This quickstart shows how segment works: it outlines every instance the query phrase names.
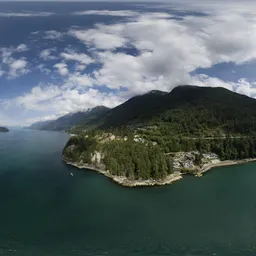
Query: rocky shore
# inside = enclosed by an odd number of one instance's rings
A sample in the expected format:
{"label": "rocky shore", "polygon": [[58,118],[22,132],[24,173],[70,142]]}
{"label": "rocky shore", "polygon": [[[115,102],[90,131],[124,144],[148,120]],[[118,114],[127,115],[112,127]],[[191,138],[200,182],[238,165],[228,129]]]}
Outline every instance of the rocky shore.
{"label": "rocky shore", "polygon": [[124,176],[119,176],[113,175],[108,171],[102,170],[95,167],[91,165],[85,164],[75,163],[63,158],[63,161],[67,164],[75,167],[79,169],[88,169],[96,171],[99,173],[104,175],[120,185],[127,187],[139,187],[154,186],[158,186],[170,184],[183,178],[183,177],[181,173],[182,172],[176,171],[172,174],[167,176],[165,179],[161,180],[155,180],[151,179],[147,180],[131,180]]}
{"label": "rocky shore", "polygon": [[217,163],[210,163],[203,166],[202,167],[195,175],[196,177],[200,177],[204,175],[203,174],[213,168],[218,167],[234,165],[246,163],[251,162],[255,162],[256,160],[256,158],[249,158],[251,159],[235,160],[229,160],[221,161]]}
{"label": "rocky shore", "polygon": [[[159,186],[171,184],[183,178],[184,177],[182,176],[187,174],[181,172],[181,171],[176,170],[173,174],[167,176],[165,179],[161,180],[155,180],[151,179],[147,180],[131,180],[124,176],[120,176],[112,175],[109,171],[100,169],[92,165],[82,163],[78,163],[72,162],[64,158],[63,159],[63,160],[66,164],[70,165],[79,169],[87,169],[95,171],[109,178],[113,181],[120,185],[127,187],[138,187],[155,186]],[[196,177],[202,177],[204,173],[205,173],[213,168],[218,167],[227,166],[246,163],[251,162],[256,162],[256,158],[251,158],[253,159],[234,160],[218,161],[220,162],[206,164],[193,173],[192,174]]]}

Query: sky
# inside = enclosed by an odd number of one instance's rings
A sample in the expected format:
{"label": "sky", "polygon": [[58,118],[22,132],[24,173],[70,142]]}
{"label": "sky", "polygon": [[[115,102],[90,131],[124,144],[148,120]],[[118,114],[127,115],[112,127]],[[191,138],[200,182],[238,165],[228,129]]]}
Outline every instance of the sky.
{"label": "sky", "polygon": [[209,1],[205,2],[192,0],[176,2],[169,0],[164,3],[142,2],[77,2],[0,2],[0,125],[11,126],[26,126],[38,121],[52,120],[71,112],[81,111],[101,105],[113,108],[133,96],[155,90],[171,91],[175,86],[187,84],[202,86],[223,87],[235,92],[256,98],[256,74],[255,70],[256,48],[256,3],[252,1]]}

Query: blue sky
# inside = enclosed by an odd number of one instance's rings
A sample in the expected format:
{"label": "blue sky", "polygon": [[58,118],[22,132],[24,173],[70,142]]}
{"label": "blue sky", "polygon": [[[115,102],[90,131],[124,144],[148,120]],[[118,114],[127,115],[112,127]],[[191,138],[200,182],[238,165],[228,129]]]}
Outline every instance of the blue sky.
{"label": "blue sky", "polygon": [[70,112],[74,112],[101,105],[113,107],[135,95],[144,93],[154,89],[170,91],[176,86],[182,84],[190,84],[202,86],[220,86],[251,97],[256,97],[256,75],[255,71],[256,45],[256,3],[249,1],[224,2],[216,1],[191,1],[176,2],[170,1],[163,3],[122,2],[116,3],[106,2],[102,3],[90,2],[75,3],[41,2],[0,2],[0,125],[28,125],[37,121],[53,119]]}

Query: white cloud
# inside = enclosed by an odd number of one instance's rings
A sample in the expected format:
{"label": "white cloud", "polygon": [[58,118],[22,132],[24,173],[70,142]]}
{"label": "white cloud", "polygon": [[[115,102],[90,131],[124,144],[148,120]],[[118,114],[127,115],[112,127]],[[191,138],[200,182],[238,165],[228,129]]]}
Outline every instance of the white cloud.
{"label": "white cloud", "polygon": [[79,72],[75,72],[71,74],[70,74],[66,81],[65,82],[63,86],[66,88],[78,89],[82,89],[86,87],[90,87],[93,86],[94,80],[89,76],[85,74],[81,75]]}
{"label": "white cloud", "polygon": [[10,64],[10,68],[13,69],[17,70],[22,69],[23,69],[27,66],[27,62],[25,60],[21,59],[17,60],[15,60]]}
{"label": "white cloud", "polygon": [[51,55],[53,51],[56,51],[56,48],[51,48],[49,49],[45,49],[41,51],[39,57],[46,61],[49,60],[53,60],[57,59],[56,57]]}
{"label": "white cloud", "polygon": [[8,61],[12,56],[12,55],[16,53],[20,53],[25,52],[29,50],[28,46],[24,44],[21,44],[16,47],[10,46],[12,47],[4,47],[0,48],[1,58],[2,62],[4,63],[8,63]]}
{"label": "white cloud", "polygon": [[[39,85],[35,87],[28,93],[22,96],[16,98],[12,101],[17,105],[21,105],[27,110],[34,110],[42,112],[50,112],[55,113],[54,115],[58,116],[73,112],[79,111],[99,105],[104,105],[110,107],[120,104],[122,102],[120,97],[111,93],[103,93],[97,90],[93,89],[86,90],[82,93],[76,89],[71,90],[67,88],[62,88],[55,85],[49,84],[47,85]],[[38,121],[43,119],[40,118]]]}
{"label": "white cloud", "polygon": [[29,72],[28,65],[28,63],[25,57],[18,58],[14,58],[12,54],[25,52],[29,50],[26,44],[21,44],[16,47],[10,47],[0,48],[0,53],[2,65],[6,68],[0,71],[1,75],[7,75],[8,78],[14,78],[25,74]]}
{"label": "white cloud", "polygon": [[19,52],[24,52],[29,50],[27,46],[28,45],[22,44],[21,44],[17,46],[16,51]]}
{"label": "white cloud", "polygon": [[[99,86],[105,85],[111,89],[117,89],[121,87],[125,87],[131,95],[145,92],[152,89],[169,90],[180,84],[200,83],[200,86],[203,82],[211,86],[217,83],[221,86],[232,89],[233,85],[229,82],[225,82],[217,78],[205,78],[198,76],[192,76],[189,74],[199,68],[209,68],[216,64],[223,62],[233,62],[238,65],[256,59],[256,19],[252,16],[239,13],[220,13],[212,11],[210,16],[186,16],[181,19],[169,19],[170,15],[165,13],[160,14],[154,13],[150,14],[146,13],[139,15],[135,20],[112,25],[96,25],[95,29],[83,30],[72,30],[68,33],[94,49],[99,61],[102,65],[99,69],[94,71],[95,80],[93,82]],[[139,50],[138,56],[114,51],[117,47],[127,47],[131,46]],[[99,51],[96,49],[102,49],[106,51]],[[237,86],[242,86],[239,82]]]}
{"label": "white cloud", "polygon": [[51,100],[49,99],[53,100],[62,93],[60,88],[56,86],[50,85],[42,86],[44,85],[40,85],[33,88],[30,93],[25,94],[24,96],[17,97],[15,100],[16,103],[24,106],[25,109],[36,110],[43,110],[46,101]]}
{"label": "white cloud", "polygon": [[94,60],[86,54],[82,53],[78,53],[72,52],[66,53],[64,52],[60,54],[61,57],[68,61],[76,61],[84,65],[88,65],[89,64],[94,63]]}
{"label": "white cloud", "polygon": [[250,83],[244,78],[243,78],[238,81],[238,82],[239,83],[234,86],[235,88],[235,90],[237,93],[244,94],[244,95],[256,98],[256,82]]}
{"label": "white cloud", "polygon": [[61,76],[67,76],[69,72],[67,66],[67,64],[63,63],[58,63],[53,66],[58,70],[58,71]]}
{"label": "white cloud", "polygon": [[126,39],[117,35],[114,33],[109,33],[102,30],[101,30],[101,29],[100,25],[98,29],[82,30],[71,30],[69,31],[69,35],[71,35],[75,37],[80,40],[87,45],[95,46],[96,48],[103,49],[114,49],[119,47],[123,47],[126,43]]}
{"label": "white cloud", "polygon": [[[169,91],[176,86],[182,84],[192,84],[201,86],[222,87],[256,98],[256,82],[250,82],[242,77],[237,81],[224,81],[217,77],[210,77],[204,74],[194,74],[198,68],[210,68],[216,64],[224,62],[231,62],[236,65],[241,65],[256,60],[256,3],[244,4],[239,6],[222,2],[214,3],[208,5],[185,1],[187,5],[178,5],[176,14],[150,12],[137,13],[137,12],[98,10],[75,13],[79,15],[104,15],[124,17],[119,23],[110,25],[98,24],[92,29],[75,28],[69,29],[67,34],[53,30],[45,32],[43,38],[54,40],[65,39],[64,35],[69,35],[79,40],[85,45],[90,57],[85,53],[78,53],[73,50],[66,50],[59,55],[61,61],[53,66],[63,79],[60,86],[50,84],[37,86],[30,92],[13,100],[27,111],[39,111],[43,113],[42,118],[53,115],[59,115],[84,109],[98,105],[115,106],[129,97],[155,89]],[[1,50],[2,64],[11,67],[12,63],[17,67],[23,66],[12,62],[20,60],[26,61],[26,59],[12,57],[15,47]],[[207,13],[205,16],[183,15],[187,11],[195,11]],[[92,73],[84,74],[85,67],[92,63],[96,64]],[[103,86],[111,90],[114,89],[116,94],[100,92]],[[37,68],[44,72],[48,72],[44,65],[40,64]],[[40,57],[47,59],[50,55],[46,50]],[[66,65],[72,61],[74,61],[74,67]],[[179,11],[183,12],[179,18]],[[125,92],[119,88],[125,88]],[[166,10],[171,6],[167,5]],[[180,19],[170,19],[174,17]]]}
{"label": "white cloud", "polygon": [[41,71],[41,72],[46,74],[47,75],[51,73],[51,70],[47,68],[46,68],[44,64],[40,64],[35,67]]}
{"label": "white cloud", "polygon": [[17,13],[13,12],[7,13],[9,12],[5,13],[0,13],[0,17],[48,17],[54,15],[54,13],[48,12],[15,12]]}
{"label": "white cloud", "polygon": [[12,59],[10,63],[9,62],[9,67],[10,69],[8,74],[9,78],[15,78],[17,76],[23,75],[27,73],[28,71],[27,67],[28,63],[26,60],[22,59]]}
{"label": "white cloud", "polygon": [[81,11],[72,13],[75,15],[98,15],[107,16],[126,17],[133,17],[135,18],[139,16],[159,18],[170,18],[174,16],[172,15],[167,13],[159,12],[142,12],[126,10],[118,10],[114,11],[110,10],[89,10],[85,11]]}
{"label": "white cloud", "polygon": [[49,121],[55,120],[61,116],[61,115],[52,114],[50,115],[40,115],[34,118],[29,118],[23,121],[25,122],[21,125],[25,126],[29,126],[30,125],[38,122]]}
{"label": "white cloud", "polygon": [[51,31],[46,31],[44,37],[43,35],[43,39],[53,40],[57,40],[62,38],[64,34],[60,32],[53,30],[49,30]]}
{"label": "white cloud", "polygon": [[113,16],[126,17],[130,17],[139,15],[139,13],[134,11],[124,10],[113,11],[109,10],[89,10],[87,11],[83,11],[75,12],[72,14],[77,15],[98,15]]}

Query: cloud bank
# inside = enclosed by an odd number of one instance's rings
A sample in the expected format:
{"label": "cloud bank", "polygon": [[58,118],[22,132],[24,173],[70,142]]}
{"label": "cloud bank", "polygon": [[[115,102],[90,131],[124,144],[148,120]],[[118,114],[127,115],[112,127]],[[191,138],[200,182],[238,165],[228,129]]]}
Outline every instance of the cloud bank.
{"label": "cloud bank", "polygon": [[[231,63],[238,67],[255,61],[256,57],[256,4],[251,2],[241,7],[237,4],[215,2],[210,5],[205,5],[189,1],[187,5],[171,5],[165,4],[165,12],[153,12],[149,10],[152,6],[146,6],[144,11],[118,10],[88,10],[76,12],[70,14],[81,16],[88,15],[117,17],[122,18],[114,23],[108,24],[96,24],[92,27],[75,27],[67,28],[66,32],[52,30],[32,34],[40,40],[53,41],[71,39],[84,46],[78,50],[72,45],[68,45],[64,50],[53,47],[47,47],[48,43],[38,52],[38,57],[42,62],[36,68],[49,76],[57,77],[58,82],[36,84],[33,89],[18,97],[0,102],[6,108],[22,108],[24,112],[40,113],[42,120],[53,117],[101,105],[113,107],[132,96],[154,90],[170,91],[176,86],[182,84],[189,84],[215,87],[219,86],[256,98],[255,82],[242,77],[236,81],[222,80],[218,77],[206,75],[203,71],[221,63]],[[12,78],[23,75],[31,71],[31,66],[26,56],[12,57],[18,52],[23,55],[29,50],[29,46],[21,43],[18,47],[1,48],[2,60],[0,70],[0,76]],[[194,10],[205,15],[193,14]],[[28,118],[26,122],[30,122],[36,118]]]}

